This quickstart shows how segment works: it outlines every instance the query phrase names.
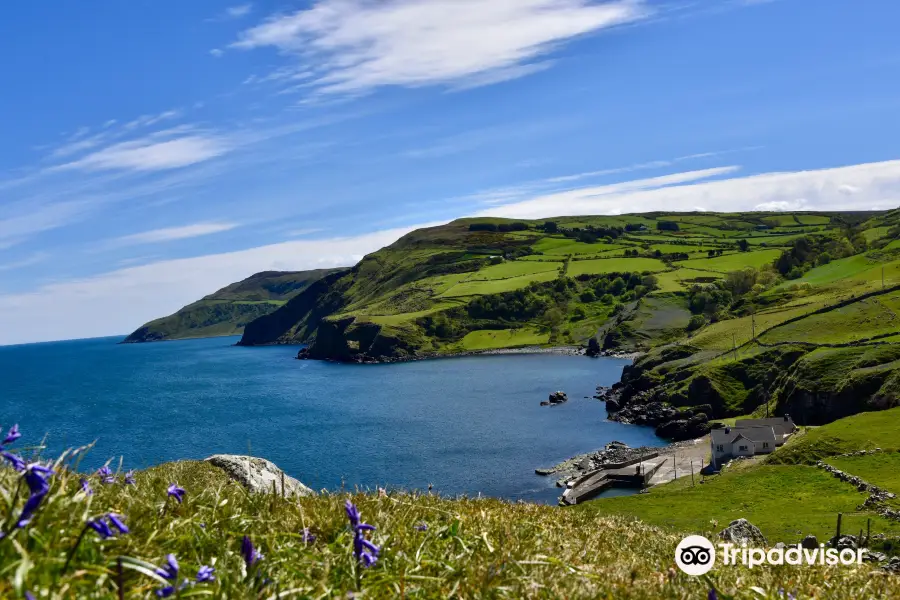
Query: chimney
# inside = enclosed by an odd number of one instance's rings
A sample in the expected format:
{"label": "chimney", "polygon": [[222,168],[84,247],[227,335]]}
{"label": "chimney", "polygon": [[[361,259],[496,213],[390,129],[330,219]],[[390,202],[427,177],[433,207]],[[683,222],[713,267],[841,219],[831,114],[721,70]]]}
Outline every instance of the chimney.
{"label": "chimney", "polygon": [[784,419],[785,422],[787,422],[791,419],[790,418],[789,414],[785,414],[783,419]]}

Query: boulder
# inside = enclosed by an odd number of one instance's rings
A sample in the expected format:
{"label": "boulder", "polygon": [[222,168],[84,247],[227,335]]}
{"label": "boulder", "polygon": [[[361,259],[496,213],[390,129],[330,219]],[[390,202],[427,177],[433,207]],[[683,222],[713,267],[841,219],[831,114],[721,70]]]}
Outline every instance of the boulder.
{"label": "boulder", "polygon": [[804,549],[814,549],[819,548],[819,541],[815,535],[807,535],[800,543]]}
{"label": "boulder", "polygon": [[621,407],[619,400],[612,398],[608,398],[606,401],[606,409],[608,413],[614,413],[620,411]]}
{"label": "boulder", "polygon": [[892,573],[900,574],[900,557],[896,556],[891,558],[890,562],[882,567],[883,570]]}
{"label": "boulder", "polygon": [[743,545],[761,547],[767,545],[767,540],[760,530],[745,519],[741,518],[730,523],[728,527],[718,534],[718,537],[726,543],[732,543],[736,545]]}
{"label": "boulder", "polygon": [[835,536],[830,541],[830,546],[838,550],[851,549],[855,550],[858,545],[858,541],[856,537],[847,535],[843,535],[839,537]]}
{"label": "boulder", "polygon": [[[265,459],[247,456],[219,454],[208,457],[205,461],[221,469],[233,480],[239,483],[253,493],[272,493],[274,488],[275,494],[289,496],[310,496],[316,493],[296,479],[287,475],[273,463]],[[282,491],[282,481],[286,489]]]}

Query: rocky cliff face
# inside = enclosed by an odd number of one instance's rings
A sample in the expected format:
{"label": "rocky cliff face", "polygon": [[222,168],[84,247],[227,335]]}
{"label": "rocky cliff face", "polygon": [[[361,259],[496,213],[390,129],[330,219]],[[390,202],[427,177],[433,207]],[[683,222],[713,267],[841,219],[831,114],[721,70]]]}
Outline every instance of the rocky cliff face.
{"label": "rocky cliff face", "polygon": [[337,320],[325,320],[321,321],[309,346],[300,352],[298,359],[320,359],[337,361],[366,363],[371,362],[388,362],[407,359],[415,356],[417,348],[422,347],[422,341],[414,327],[403,329],[393,328],[378,324],[349,317]]}
{"label": "rocky cliff face", "polygon": [[342,307],[344,302],[341,281],[347,272],[337,272],[318,280],[277,310],[253,321],[246,326],[239,345],[249,346],[284,343],[300,343],[308,341],[312,338],[322,320]]}
{"label": "rocky cliff face", "polygon": [[777,415],[790,414],[798,424],[820,425],[864,411],[880,410],[900,406],[900,350],[888,347],[810,348],[786,344],[723,366],[710,366],[704,359],[682,364],[696,352],[687,346],[673,346],[643,358],[624,370],[621,380],[605,396],[610,418],[623,422],[655,426],[660,437],[678,439],[698,433],[706,427],[706,417],[714,419],[750,414],[769,402],[770,410]]}

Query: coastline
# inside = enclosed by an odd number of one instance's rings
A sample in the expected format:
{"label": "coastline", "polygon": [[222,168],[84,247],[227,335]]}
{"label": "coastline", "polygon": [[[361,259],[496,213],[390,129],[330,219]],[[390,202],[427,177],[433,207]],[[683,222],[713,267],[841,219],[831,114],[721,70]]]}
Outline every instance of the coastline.
{"label": "coastline", "polygon": [[352,364],[388,364],[412,362],[427,360],[446,359],[478,356],[550,354],[576,356],[585,356],[589,358],[611,358],[624,359],[633,361],[643,354],[637,351],[632,353],[603,351],[593,356],[588,355],[584,346],[530,346],[438,353],[428,353],[405,357],[371,357],[367,355],[360,355],[350,359],[314,358],[303,353],[309,346],[304,346],[298,353],[296,359],[301,360],[322,360],[328,362]]}

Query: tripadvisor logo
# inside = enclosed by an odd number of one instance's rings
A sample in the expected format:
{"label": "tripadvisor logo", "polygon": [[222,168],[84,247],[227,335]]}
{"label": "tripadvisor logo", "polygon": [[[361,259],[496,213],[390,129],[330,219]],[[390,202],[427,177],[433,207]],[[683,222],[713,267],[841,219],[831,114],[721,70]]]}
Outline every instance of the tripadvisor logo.
{"label": "tripadvisor logo", "polygon": [[[742,564],[750,568],[766,564],[771,565],[860,565],[863,561],[864,549],[843,549],[827,548],[821,543],[818,548],[805,548],[801,545],[768,549],[740,546],[730,543],[718,544],[723,566]],[[684,538],[675,549],[675,561],[679,568],[687,574],[697,576],[705,574],[712,569],[716,561],[716,551],[712,542],[703,536],[694,535]]]}

